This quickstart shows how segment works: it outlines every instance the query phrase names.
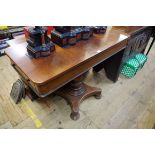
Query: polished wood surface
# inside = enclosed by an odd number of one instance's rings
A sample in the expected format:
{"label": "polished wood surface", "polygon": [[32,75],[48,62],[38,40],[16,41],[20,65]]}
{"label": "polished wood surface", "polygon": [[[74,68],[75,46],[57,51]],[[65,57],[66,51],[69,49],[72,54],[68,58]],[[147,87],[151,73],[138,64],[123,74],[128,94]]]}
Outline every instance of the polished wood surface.
{"label": "polished wood surface", "polygon": [[[56,45],[56,49],[50,56],[42,58],[34,59],[36,58],[30,58],[28,54],[26,49],[27,43],[22,41],[20,44],[17,40],[15,44],[12,43],[10,48],[7,49],[6,53],[11,60],[12,65],[17,71],[20,74],[21,78],[29,89],[30,91],[31,89],[40,97],[44,97],[54,92],[59,95],[65,98],[70,103],[72,111],[71,115],[70,115],[73,120],[77,120],[80,117],[79,110],[80,103],[86,98],[90,96],[94,96],[99,99],[101,95],[101,89],[89,86],[83,83],[82,80],[83,74],[87,72],[91,68],[101,62],[122,51],[126,47],[127,43],[127,36],[122,34],[118,31],[113,29],[114,28],[109,27],[107,31],[103,36],[103,34],[95,35],[87,41],[82,41],[76,44],[75,46],[67,48],[62,48]],[[121,58],[119,55],[119,63],[121,63]],[[34,95],[29,91],[30,97]]]}
{"label": "polished wood surface", "polygon": [[110,48],[115,45],[120,43],[128,37],[125,36],[120,34],[113,30],[109,30],[105,35],[96,35],[88,41],[82,41],[80,42],[75,46],[67,48],[62,48],[58,46],[56,46],[56,51],[54,52],[48,57],[37,59],[29,59],[31,58],[27,55],[27,51],[26,49],[27,43],[23,43],[11,47],[6,50],[7,55],[11,58],[11,60],[15,62],[19,67],[34,83],[41,84],[47,81],[48,80],[52,79],[61,74],[85,61],[86,61],[96,55],[98,55],[103,51]]}
{"label": "polished wood surface", "polygon": [[20,35],[18,36],[17,36],[13,39],[7,41],[8,45],[11,46],[11,47],[16,45],[19,44],[26,42],[25,35]]}
{"label": "polished wood surface", "polygon": [[27,44],[26,42],[16,45],[14,45],[6,50],[6,54],[8,55],[15,67],[25,80],[39,96],[43,97],[53,92],[57,89],[69,82],[100,62],[110,57],[118,52],[126,46],[127,42],[127,36],[112,28],[108,26],[107,32],[103,35],[104,34],[95,35],[87,41],[82,41],[76,44],[75,46],[67,48],[62,48],[56,45],[56,50],[50,56],[43,58],[36,59],[32,59],[28,56],[26,48]]}
{"label": "polished wood surface", "polygon": [[115,29],[119,31],[125,35],[128,35],[129,36],[133,34],[138,32],[139,31],[144,29],[148,27],[149,26],[114,26],[113,29]]}

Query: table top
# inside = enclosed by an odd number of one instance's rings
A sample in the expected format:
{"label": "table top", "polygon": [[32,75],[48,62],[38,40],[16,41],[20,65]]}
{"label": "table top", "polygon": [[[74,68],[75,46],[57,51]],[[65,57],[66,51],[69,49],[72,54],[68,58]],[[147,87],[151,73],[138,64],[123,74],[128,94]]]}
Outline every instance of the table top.
{"label": "table top", "polygon": [[27,43],[21,39],[21,43],[17,44],[20,41],[16,41],[16,43],[12,43],[10,47],[5,51],[8,56],[20,69],[31,81],[37,84],[42,84],[63,74],[67,71],[87,61],[93,57],[93,56],[97,55],[111,47],[120,43],[128,38],[129,37],[121,33],[114,28],[110,27],[109,26],[105,34],[94,34],[94,36],[93,37],[86,41],[81,41],[76,44],[76,45],[66,48],[62,48],[56,45],[56,49],[50,56],[46,57],[38,58],[39,59],[30,58],[27,53],[27,48],[26,50]]}
{"label": "table top", "polygon": [[7,41],[8,45],[11,46],[11,47],[21,43],[26,42],[26,40],[24,36],[25,35],[18,35],[20,36],[16,36],[14,39],[10,40]]}
{"label": "table top", "polygon": [[134,34],[135,33],[148,27],[149,26],[114,26],[113,28],[119,31],[121,32],[119,33],[123,33],[125,35],[129,36]]}

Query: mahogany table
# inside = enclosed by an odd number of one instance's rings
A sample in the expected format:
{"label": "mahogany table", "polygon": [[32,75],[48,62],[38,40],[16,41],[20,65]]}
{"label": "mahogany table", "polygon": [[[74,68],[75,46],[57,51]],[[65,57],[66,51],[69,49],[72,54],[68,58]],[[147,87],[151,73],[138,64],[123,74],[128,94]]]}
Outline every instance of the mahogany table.
{"label": "mahogany table", "polygon": [[[10,59],[12,65],[20,75],[25,84],[29,89],[29,90],[33,90],[38,97],[45,97],[53,92],[65,98],[70,103],[72,111],[71,116],[72,120],[77,120],[79,117],[79,106],[81,101],[87,97],[92,95],[97,98],[101,98],[101,89],[93,87],[87,85],[82,82],[85,73],[91,68],[103,61],[117,54],[117,58],[113,58],[117,61],[115,62],[116,66],[115,69],[117,73],[121,63],[123,52],[127,44],[127,39],[128,37],[119,31],[112,28],[108,27],[106,34],[101,34],[95,35],[87,41],[80,41],[74,46],[67,48],[62,48],[56,45],[56,49],[50,56],[42,58],[35,59],[28,56],[26,48],[27,44],[28,43],[24,42],[18,44],[14,44],[6,50],[6,54]],[[116,73],[110,73],[110,67],[109,69],[109,78]]]}

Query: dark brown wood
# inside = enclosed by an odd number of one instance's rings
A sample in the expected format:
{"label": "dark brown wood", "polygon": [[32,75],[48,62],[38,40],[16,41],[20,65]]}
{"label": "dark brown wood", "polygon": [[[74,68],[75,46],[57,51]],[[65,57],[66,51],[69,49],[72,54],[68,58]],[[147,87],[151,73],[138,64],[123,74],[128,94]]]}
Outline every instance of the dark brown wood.
{"label": "dark brown wood", "polygon": [[[56,45],[56,50],[50,56],[42,58],[34,59],[29,57],[26,49],[27,43],[23,43],[15,45],[12,45],[12,47],[7,49],[6,53],[11,60],[11,63],[16,70],[19,74],[26,85],[32,89],[36,94],[36,95],[40,97],[44,97],[56,91],[56,94],[61,96],[65,98],[71,105],[72,111],[71,118],[75,120],[79,118],[79,106],[82,101],[86,98],[90,96],[94,96],[97,98],[101,98],[101,89],[89,86],[83,83],[82,82],[83,76],[81,76],[91,68],[103,61],[118,53],[118,52],[126,47],[127,43],[127,36],[114,29],[109,27],[105,34],[101,34],[97,35],[97,34],[92,37],[87,41],[82,41],[78,42],[75,46],[67,48],[62,48]],[[111,76],[114,76],[110,72],[106,72]],[[118,64],[119,64],[121,60],[119,55]]]}
{"label": "dark brown wood", "polygon": [[107,59],[120,51],[121,49],[126,47],[128,37],[122,34],[118,31],[112,28],[108,28],[105,34],[94,35],[87,41],[82,41],[78,42],[75,46],[68,48],[62,48],[56,45],[56,50],[50,56],[43,58],[35,59],[31,59],[28,55],[26,49],[27,43],[23,43],[16,45],[14,45],[6,50],[6,53],[9,57],[14,65],[14,67],[22,77],[24,77],[25,81],[33,90],[39,97],[44,97],[55,91],[85,72],[89,70],[89,69],[102,61]]}
{"label": "dark brown wood", "polygon": [[133,56],[137,53],[144,53],[145,50],[150,38],[152,34],[152,29],[153,31],[152,27],[143,27],[145,28],[141,29],[140,30],[130,34],[130,38],[128,39],[128,43],[126,49],[125,48],[125,53],[123,59],[123,61],[125,61],[129,59],[129,58]]}
{"label": "dark brown wood", "polygon": [[76,78],[65,86],[55,92],[55,94],[60,96],[66,99],[70,105],[72,110],[71,115],[70,114],[71,119],[75,120],[79,119],[80,116],[79,111],[79,107],[81,102],[86,98],[90,96],[95,96],[96,99],[100,99],[101,97],[101,90],[100,88],[92,87],[91,87],[87,85],[82,82],[83,78],[83,76],[78,76],[80,77]]}
{"label": "dark brown wood", "polygon": [[93,71],[98,72],[104,68],[106,74],[108,78],[114,82],[116,82],[118,79],[121,67],[123,55],[124,55],[124,49],[122,49],[122,50],[113,56],[107,59],[94,67],[93,66]]}

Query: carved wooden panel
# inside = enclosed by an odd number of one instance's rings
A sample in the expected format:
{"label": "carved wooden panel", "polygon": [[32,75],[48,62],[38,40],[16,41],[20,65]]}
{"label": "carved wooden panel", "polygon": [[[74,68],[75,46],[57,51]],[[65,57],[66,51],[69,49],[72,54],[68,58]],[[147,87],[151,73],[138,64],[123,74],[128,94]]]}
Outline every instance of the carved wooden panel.
{"label": "carved wooden panel", "polygon": [[152,34],[152,27],[149,27],[140,31],[135,34],[131,35],[131,36],[128,41],[128,44],[125,50],[124,58],[122,59],[126,60],[131,57],[135,55],[137,52],[142,53],[144,52],[147,45]]}

